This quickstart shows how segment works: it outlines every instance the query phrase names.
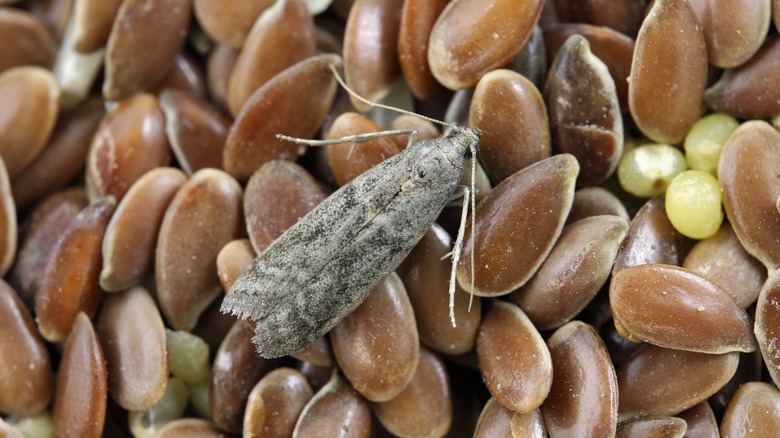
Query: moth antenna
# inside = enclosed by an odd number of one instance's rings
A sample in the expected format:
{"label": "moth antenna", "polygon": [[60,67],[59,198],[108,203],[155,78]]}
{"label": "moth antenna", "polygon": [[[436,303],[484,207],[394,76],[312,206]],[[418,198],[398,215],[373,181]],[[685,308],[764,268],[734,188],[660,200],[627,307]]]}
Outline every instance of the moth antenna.
{"label": "moth antenna", "polygon": [[368,105],[393,111],[403,114],[414,116],[427,121],[457,130],[458,126],[409,111],[399,108],[371,101],[360,95],[349,87],[339,73],[335,65],[331,63],[330,68],[339,84],[354,98]]}
{"label": "moth antenna", "polygon": [[468,209],[470,197],[471,197],[471,189],[464,187],[464,199],[459,230],[456,239],[452,254],[452,264],[449,288],[449,314],[451,321],[453,327],[457,327],[454,315],[454,301],[456,278],[456,269],[459,261],[462,248]]}
{"label": "moth antenna", "polygon": [[377,138],[398,135],[409,135],[414,133],[417,131],[407,129],[405,130],[389,130],[372,133],[359,134],[347,136],[339,138],[326,140],[321,140],[305,139],[296,137],[292,137],[281,134],[276,134],[276,138],[286,141],[313,146],[322,146],[338,144],[351,142],[354,143],[362,143]]}

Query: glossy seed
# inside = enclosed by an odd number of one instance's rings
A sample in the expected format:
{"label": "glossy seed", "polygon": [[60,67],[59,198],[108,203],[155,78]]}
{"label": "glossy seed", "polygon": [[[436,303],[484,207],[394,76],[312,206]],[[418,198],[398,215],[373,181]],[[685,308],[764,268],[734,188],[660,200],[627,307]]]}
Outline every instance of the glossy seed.
{"label": "glossy seed", "polygon": [[121,406],[130,411],[143,411],[151,408],[162,398],[167,384],[169,372],[165,330],[161,316],[151,295],[144,288],[139,287],[107,297],[102,308],[97,329],[107,364],[109,392],[114,400]]}
{"label": "glossy seed", "polygon": [[261,13],[273,4],[273,0],[227,0],[193,0],[193,7],[198,22],[209,36],[217,42],[235,48],[241,48],[254,23]]}
{"label": "glossy seed", "polygon": [[161,167],[150,170],[136,181],[129,189],[126,195],[119,204],[107,227],[102,246],[103,264],[100,276],[100,284],[103,289],[110,292],[125,290],[140,282],[153,266],[157,238],[166,210],[177,192],[187,179],[184,173],[174,168]]}
{"label": "glossy seed", "polygon": [[318,391],[304,408],[296,424],[293,434],[293,438],[303,438],[311,436],[339,436],[345,438],[369,438],[371,429],[371,412],[367,402],[338,373],[334,372],[330,381]]}
{"label": "glossy seed", "polygon": [[156,167],[167,166],[171,157],[170,148],[165,131],[165,117],[155,97],[147,94],[138,94],[120,103],[105,115],[92,141],[86,165],[86,183],[90,201],[102,196],[114,196],[118,203],[132,184],[146,172]]}
{"label": "glossy seed", "polygon": [[206,96],[206,87],[207,89],[205,74],[200,64],[200,60],[184,54],[181,52],[175,55],[172,69],[149,89],[150,93],[160,96],[167,89],[174,91],[178,91],[187,93],[198,98],[202,98]]}
{"label": "glossy seed", "polygon": [[334,354],[338,363],[344,374],[359,393],[369,400],[378,402],[388,400],[399,394],[414,376],[419,356],[419,338],[412,308],[402,281],[396,274],[392,274],[377,287],[360,306],[331,330],[330,335]]}
{"label": "glossy seed", "polygon": [[541,407],[547,429],[552,436],[559,434],[570,434],[574,436],[610,436],[614,434],[617,423],[618,391],[616,374],[605,346],[594,329],[587,324],[573,320],[556,331],[547,342],[553,364],[553,379],[550,394]]}
{"label": "glossy seed", "polygon": [[613,276],[610,286],[610,302],[616,325],[621,333],[627,333],[632,338],[639,339],[664,347],[715,354],[733,351],[751,352],[757,348],[751,329],[751,321],[746,312],[736,304],[729,294],[715,283],[690,271],[670,265],[655,264],[626,268]]}
{"label": "glossy seed", "polygon": [[679,143],[699,116],[707,75],[707,58],[705,41],[695,13],[686,0],[664,0],[654,2],[640,29],[636,42],[629,82],[629,103],[631,114],[639,129],[653,141],[672,144]]}
{"label": "glossy seed", "polygon": [[719,163],[718,174],[722,189],[723,203],[728,219],[746,250],[763,263],[771,271],[780,267],[780,216],[776,207],[777,200],[780,195],[780,181],[777,177],[776,169],[780,168],[780,133],[764,121],[751,121],[743,124],[734,132],[725,145]]}
{"label": "glossy seed", "polygon": [[0,276],[5,276],[14,261],[18,244],[18,229],[16,208],[6,167],[2,157],[0,157]]}
{"label": "glossy seed", "polygon": [[587,217],[602,215],[611,215],[630,220],[626,208],[617,196],[611,192],[601,187],[596,186],[594,187],[587,187],[580,189],[575,192],[572,207],[567,219],[567,225]]}
{"label": "glossy seed", "polygon": [[72,221],[49,253],[35,297],[35,311],[37,315],[38,329],[44,338],[53,342],[64,340],[70,332],[78,313],[83,312],[90,316],[96,311],[103,294],[99,286],[99,276],[102,258],[101,249],[104,233],[115,206],[112,198],[103,198],[84,208]]}
{"label": "glossy seed", "polygon": [[257,255],[251,243],[248,239],[236,239],[224,245],[218,254],[216,259],[217,271],[221,285],[224,291],[229,291],[235,281],[246,268],[253,262]]}
{"label": "glossy seed", "polygon": [[426,1],[422,0],[404,1],[401,13],[400,27],[398,34],[398,57],[402,73],[412,93],[419,99],[430,99],[441,88],[430,71],[427,54],[429,37],[434,24],[439,15],[447,4],[447,0]]}
{"label": "glossy seed", "polygon": [[303,168],[291,162],[282,160],[273,160],[266,163],[252,175],[247,184],[244,195],[244,210],[247,232],[254,248],[259,253],[265,250],[271,243],[326,198],[326,194],[316,180]]}
{"label": "glossy seed", "polygon": [[440,15],[433,27],[429,41],[428,60],[432,72],[435,78],[446,87],[455,90],[473,86],[487,72],[505,66],[523,47],[530,36],[542,10],[543,1],[535,0],[510,1],[502,0],[479,0],[475,1],[457,0],[449,4]]}
{"label": "glossy seed", "polygon": [[160,307],[168,322],[173,328],[187,331],[194,327],[201,313],[222,292],[216,270],[216,257],[224,245],[239,236],[241,224],[241,188],[233,178],[225,172],[214,169],[202,169],[194,174],[177,192],[166,211],[161,226],[155,254],[155,280]]}
{"label": "glossy seed", "polygon": [[321,336],[306,347],[295,352],[290,353],[290,356],[301,361],[320,368],[332,368],[336,363],[336,361],[332,351],[328,336]]}
{"label": "glossy seed", "polygon": [[511,423],[514,413],[500,404],[495,398],[490,398],[483,408],[476,426],[473,436],[475,438],[488,438],[502,436],[511,436]]}
{"label": "glossy seed", "polygon": [[122,3],[121,0],[85,0],[77,2],[73,1],[74,5],[72,17],[72,28],[74,44],[75,49],[81,53],[89,53],[100,49],[106,46],[115,17]]}
{"label": "glossy seed", "polygon": [[236,117],[253,93],[277,74],[315,54],[316,44],[313,20],[303,0],[282,0],[276,2],[262,13],[253,26],[234,64],[228,86],[228,103],[231,113]]}
{"label": "glossy seed", "polygon": [[101,435],[105,421],[108,389],[106,364],[103,353],[89,317],[80,311],[74,320],[73,329],[66,342],[59,368],[53,412],[55,428],[61,436],[86,437],[97,437]]}
{"label": "glossy seed", "polygon": [[552,4],[561,23],[587,23],[605,28],[610,28],[628,35],[634,36],[638,31],[646,12],[647,0],[622,0],[607,2],[599,0],[581,0],[577,1],[563,0],[554,0]]}
{"label": "glossy seed", "polygon": [[550,353],[541,336],[531,322],[516,305],[500,301],[494,301],[491,307],[484,316],[477,335],[476,348],[480,371],[484,382],[493,397],[504,406],[516,412],[527,413],[539,407],[548,395],[551,386],[553,369]]}
{"label": "glossy seed", "polygon": [[50,67],[53,61],[56,48],[54,39],[42,21],[31,14],[22,10],[13,8],[1,8],[0,13],[0,72],[16,67],[27,65],[34,65],[42,67]]}
{"label": "glossy seed", "polygon": [[766,436],[777,436],[780,432],[780,391],[772,385],[762,382],[749,382],[739,388],[735,393],[724,412],[720,427],[720,433],[723,438],[734,438],[748,436],[755,433],[760,433]]}
{"label": "glossy seed", "polygon": [[687,435],[692,438],[699,437],[705,438],[710,437],[715,438],[719,437],[718,424],[714,414],[708,402],[704,401],[676,415],[679,418],[685,421],[687,426]]}
{"label": "glossy seed", "polygon": [[[230,130],[223,154],[223,165],[226,171],[241,181],[248,179],[252,173],[266,162],[275,159],[285,159],[294,160],[305,152],[306,148],[301,145],[277,139],[275,134],[282,134],[302,138],[309,138],[317,132],[334,100],[336,92],[336,81],[330,69],[330,65],[340,66],[340,58],[335,55],[319,55],[301,62],[279,74],[255,92],[245,104]],[[300,108],[308,108],[302,112]]]}
{"label": "glossy seed", "polygon": [[513,437],[544,438],[548,436],[546,426],[541,411],[538,409],[526,414],[514,413],[511,420],[510,427]]}
{"label": "glossy seed", "polygon": [[572,319],[585,308],[606,282],[610,274],[619,246],[627,234],[628,222],[623,219],[612,216],[596,216],[578,221],[565,227],[552,250],[530,281],[510,295],[510,299],[522,309],[539,330],[555,329]]}
{"label": "glossy seed", "polygon": [[[468,292],[471,288],[471,256],[474,251],[475,270],[474,275],[474,293],[481,296],[495,296],[508,293],[527,282],[549,253],[559,235],[571,207],[578,168],[577,160],[567,153],[543,160],[516,173],[502,182],[476,207],[476,231],[467,224],[464,242],[464,246],[457,272],[458,283]],[[471,234],[474,230],[476,235],[472,246]]]}
{"label": "glossy seed", "polygon": [[679,418],[673,417],[659,417],[655,418],[650,418],[633,420],[621,424],[617,429],[615,436],[617,438],[625,438],[644,437],[651,438],[655,437],[660,438],[683,438],[687,430],[687,425],[685,421]]}
{"label": "glossy seed", "polygon": [[14,290],[5,281],[0,281],[0,339],[4,339],[0,344],[0,412],[14,416],[25,417],[42,412],[52,399],[52,365],[43,340],[38,333],[32,316]]}
{"label": "glossy seed", "polygon": [[[400,151],[395,142],[387,137],[381,137],[360,144],[344,143],[327,146],[327,153],[332,172],[339,186],[343,186],[364,172]],[[334,121],[328,133],[328,139],[336,139],[348,136],[382,131],[380,127],[368,118],[356,113],[349,112],[341,115]]]}
{"label": "glossy seed", "polygon": [[[497,184],[516,172],[551,155],[551,141],[547,110],[542,96],[534,84],[521,75],[512,71],[500,69],[485,74],[478,82],[472,98],[469,113],[469,126],[482,130],[478,155],[481,163],[492,183]],[[512,117],[502,117],[501,114],[512,114]]]}
{"label": "glossy seed", "polygon": [[245,437],[266,437],[271,438],[292,436],[295,425],[302,410],[313,395],[312,389],[304,376],[296,370],[289,368],[278,368],[265,375],[255,386],[249,394],[243,426],[243,433]]}
{"label": "glossy seed", "polygon": [[623,124],[615,84],[605,64],[591,52],[590,45],[584,37],[577,35],[569,37],[559,50],[550,69],[544,90],[545,99],[550,117],[550,128],[553,141],[557,150],[563,153],[570,153],[576,157],[580,166],[578,184],[582,186],[593,185],[603,182],[615,171],[623,151]]}
{"label": "glossy seed", "polygon": [[667,349],[651,345],[646,345],[633,354],[629,358],[617,371],[619,394],[619,421],[637,417],[674,415],[705,400],[726,384],[736,371],[739,360],[739,353],[709,354]]}
{"label": "glossy seed", "polygon": [[763,286],[757,302],[754,330],[765,364],[773,381],[777,385],[780,380],[780,349],[778,349],[778,341],[780,337],[780,271],[774,271]]}
{"label": "glossy seed", "polygon": [[672,265],[678,265],[682,262],[683,254],[683,236],[675,230],[666,215],[664,204],[664,198],[660,196],[647,201],[636,214],[630,223],[628,233],[619,250],[613,269],[613,275],[623,269],[634,266],[653,263],[662,263]]}

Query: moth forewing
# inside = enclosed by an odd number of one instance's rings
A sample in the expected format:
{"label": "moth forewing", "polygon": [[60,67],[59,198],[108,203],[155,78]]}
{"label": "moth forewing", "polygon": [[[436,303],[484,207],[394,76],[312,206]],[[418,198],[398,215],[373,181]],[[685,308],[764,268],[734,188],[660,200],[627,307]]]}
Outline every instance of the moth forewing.
{"label": "moth forewing", "polygon": [[379,282],[396,269],[429,228],[458,189],[465,165],[478,141],[478,134],[467,128],[461,128],[444,137],[420,141],[361,175],[335,192],[274,242],[239,278],[224,299],[221,310],[254,321],[256,325],[254,342],[260,355],[269,358],[283,356],[303,348],[327,332],[360,304]]}

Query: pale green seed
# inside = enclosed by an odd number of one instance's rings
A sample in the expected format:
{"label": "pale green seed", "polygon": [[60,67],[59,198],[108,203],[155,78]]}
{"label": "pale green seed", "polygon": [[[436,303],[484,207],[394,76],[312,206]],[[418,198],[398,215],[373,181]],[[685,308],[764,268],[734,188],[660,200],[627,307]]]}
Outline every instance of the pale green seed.
{"label": "pale green seed", "polygon": [[182,331],[174,331],[166,329],[169,358],[169,366],[172,374],[185,382],[190,383],[200,382],[209,376],[209,348],[207,343],[199,337],[190,333]]}
{"label": "pale green seed", "polygon": [[738,121],[732,116],[720,113],[715,113],[704,117],[698,120],[687,134],[684,144],[685,155],[687,164],[690,169],[701,170],[716,175],[719,157],[722,149],[731,134],[739,125]]}
{"label": "pale green seed", "polygon": [[210,377],[198,382],[189,384],[190,396],[190,402],[196,413],[200,418],[211,420],[211,409],[209,401],[209,394],[211,381]]}
{"label": "pale green seed", "polygon": [[189,391],[187,385],[181,380],[175,377],[168,379],[168,384],[164,395],[157,404],[147,411],[133,411],[129,412],[128,422],[130,430],[134,437],[139,438],[144,438],[153,436],[155,432],[171,421],[181,418],[187,406]]}
{"label": "pale green seed", "polygon": [[617,169],[618,179],[622,188],[627,192],[639,197],[646,198],[652,197],[663,193],[673,178],[686,169],[685,158],[680,150],[669,145],[659,144],[646,144],[625,151]]}
{"label": "pale green seed", "polygon": [[681,234],[696,239],[702,239],[710,237],[718,231],[723,221],[723,212],[721,206],[721,195],[719,182],[712,174],[698,170],[689,170],[678,175],[671,183],[667,189],[665,199],[665,206],[667,215],[671,223]]}
{"label": "pale green seed", "polygon": [[14,428],[26,438],[53,438],[56,436],[55,432],[53,419],[48,411],[34,416],[21,418],[13,424]]}

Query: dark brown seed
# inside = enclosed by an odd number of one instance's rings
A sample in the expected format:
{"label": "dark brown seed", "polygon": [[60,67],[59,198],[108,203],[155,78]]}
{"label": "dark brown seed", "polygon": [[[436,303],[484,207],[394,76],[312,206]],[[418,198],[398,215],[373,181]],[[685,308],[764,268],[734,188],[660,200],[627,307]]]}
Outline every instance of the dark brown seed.
{"label": "dark brown seed", "polygon": [[308,346],[289,355],[301,361],[309,363],[314,366],[322,368],[332,368],[337,364],[334,356],[327,336],[323,336],[318,338]]}
{"label": "dark brown seed", "polygon": [[[252,173],[266,162],[275,159],[295,160],[307,150],[305,146],[277,139],[275,134],[285,134],[293,137],[308,138],[314,135],[322,124],[334,100],[336,92],[336,81],[330,69],[331,65],[340,66],[340,58],[336,55],[319,55],[301,62],[277,75],[254,93],[245,104],[230,130],[223,154],[223,163],[225,170],[241,181],[248,179]],[[307,107],[307,111],[300,110]]]}
{"label": "dark brown seed", "polygon": [[256,252],[261,253],[277,238],[326,198],[326,195],[320,185],[305,169],[294,163],[282,160],[273,160],[266,163],[254,173],[247,184],[244,195],[244,210],[248,235]]}
{"label": "dark brown seed", "polygon": [[477,336],[476,347],[479,368],[486,386],[494,398],[504,406],[516,412],[527,413],[539,407],[548,395],[551,386],[553,370],[550,353],[541,336],[531,322],[516,305],[500,301],[494,301],[482,320]]}
{"label": "dark brown seed", "polygon": [[258,356],[250,339],[254,336],[253,326],[248,322],[240,319],[233,326],[221,344],[216,354],[213,364],[209,400],[213,421],[222,429],[232,432],[240,432],[242,428],[245,407],[250,393],[255,385],[271,368],[272,363]]}
{"label": "dark brown seed", "polygon": [[617,196],[611,192],[601,187],[588,187],[580,189],[575,192],[572,207],[567,220],[567,225],[587,217],[602,215],[613,215],[625,219],[626,221],[630,220],[626,208]]}
{"label": "dark brown seed", "polygon": [[105,72],[106,78],[103,85],[103,97],[109,101],[118,101],[129,97],[138,92],[146,90],[160,80],[173,66],[174,55],[182,50],[187,34],[191,13],[191,0],[165,0],[153,3],[149,3],[144,0],[125,0],[119,8],[108,40],[105,58]]}
{"label": "dark brown seed", "polygon": [[640,29],[636,42],[629,81],[629,107],[634,120],[642,132],[655,142],[673,144],[681,142],[693,124],[699,117],[707,79],[707,57],[705,41],[695,13],[686,0],[659,0],[654,2]]}
{"label": "dark brown seed", "polygon": [[114,20],[121,4],[123,0],[86,0],[75,2],[71,19],[72,21],[73,42],[75,50],[85,54],[93,52],[106,46]]}
{"label": "dark brown seed", "polygon": [[681,266],[711,280],[719,285],[731,295],[740,307],[746,308],[755,302],[767,277],[766,269],[763,264],[749,254],[743,247],[729,223],[724,223],[720,229],[713,237],[699,241],[688,253]]}
{"label": "dark brown seed", "polygon": [[253,25],[262,12],[273,4],[273,0],[193,0],[193,6],[195,15],[199,23],[210,37],[219,43],[238,49],[242,46]]}
{"label": "dark brown seed", "polygon": [[202,169],[194,174],[178,191],[169,205],[162,222],[156,248],[155,263],[155,280],[160,307],[168,322],[174,329],[188,331],[192,330],[202,312],[216,297],[221,295],[221,287],[216,270],[216,257],[224,245],[239,236],[241,228],[241,188],[233,178],[225,172],[214,169]]}
{"label": "dark brown seed", "polygon": [[610,274],[618,249],[628,230],[628,221],[614,216],[594,216],[576,222],[565,227],[552,250],[530,281],[510,295],[510,299],[522,309],[539,330],[555,329],[572,319],[585,308],[606,282]]}
{"label": "dark brown seed", "polygon": [[683,237],[673,226],[666,215],[664,197],[660,196],[647,201],[636,214],[630,223],[628,233],[618,252],[613,269],[613,275],[625,268],[646,264],[661,263],[672,265],[680,265],[683,259]]}
{"label": "dark brown seed", "polygon": [[[360,144],[350,143],[344,143],[327,146],[327,152],[332,172],[338,184],[342,186],[369,169],[401,151],[390,137],[381,137]],[[328,139],[336,139],[348,136],[382,131],[380,127],[368,118],[356,113],[349,112],[341,115],[334,121],[328,133]]]}
{"label": "dark brown seed", "polygon": [[209,103],[188,93],[172,90],[166,90],[160,96],[160,106],[165,114],[168,139],[179,164],[186,173],[190,175],[203,168],[222,168],[222,153],[231,121]]}
{"label": "dark brown seed", "polygon": [[490,0],[468,1],[459,0],[450,3],[440,15],[433,28],[429,42],[428,61],[434,77],[448,89],[462,89],[475,85],[482,75],[492,70],[505,66],[523,47],[530,36],[542,10],[543,1],[537,0],[510,1],[502,0]]}
{"label": "dark brown seed", "polygon": [[[575,158],[567,153],[543,160],[516,173],[502,182],[476,207],[476,229],[472,230],[469,223],[466,228],[464,249],[458,266],[457,277],[459,284],[467,291],[471,290],[472,274],[474,278],[474,293],[481,296],[494,296],[506,294],[528,281],[551,250],[561,231],[572,204],[578,165]],[[470,258],[474,253],[475,273],[471,272]],[[476,232],[475,238],[471,240],[471,232]]]}
{"label": "dark brown seed", "polygon": [[776,385],[780,384],[780,352],[778,342],[780,335],[780,270],[776,270],[770,276],[761,290],[758,300],[756,308],[754,331],[766,366],[772,379]]}
{"label": "dark brown seed", "polygon": [[105,115],[92,142],[86,165],[86,181],[88,195],[92,201],[102,196],[114,196],[118,203],[132,184],[150,169],[167,165],[171,157],[170,148],[165,131],[165,117],[155,97],[147,94],[138,94],[120,103]]}
{"label": "dark brown seed", "polygon": [[495,398],[490,398],[484,407],[481,413],[473,435],[474,438],[512,437],[511,424],[514,413],[500,404]]}
{"label": "dark brown seed", "polygon": [[[469,113],[469,126],[482,130],[478,154],[481,164],[493,184],[497,184],[516,172],[532,164],[549,157],[551,153],[551,144],[547,110],[543,99],[536,86],[523,76],[510,70],[495,70],[484,75],[478,82],[472,98]],[[502,117],[501,114],[512,114],[512,117]]]}
{"label": "dark brown seed", "polygon": [[204,72],[198,60],[182,53],[178,53],[174,58],[174,64],[171,70],[159,81],[150,88],[150,93],[160,96],[162,92],[168,89],[184,92],[199,98],[203,98],[207,95],[206,88],[206,80]]}
{"label": "dark brown seed", "polygon": [[443,354],[454,355],[464,354],[473,348],[481,317],[481,298],[472,297],[456,285],[454,304],[454,315],[457,326],[453,328],[449,315],[449,282],[452,264],[448,256],[452,246],[452,239],[439,225],[434,224],[399,267],[398,272],[406,287],[414,311],[421,342],[428,347]]}
{"label": "dark brown seed", "polygon": [[96,311],[103,294],[99,286],[99,276],[102,263],[101,248],[104,234],[115,205],[112,198],[102,198],[96,202],[84,208],[72,221],[49,253],[35,297],[35,309],[39,331],[44,338],[52,342],[64,340],[70,332],[78,313],[82,312],[91,315]]}
{"label": "dark brown seed", "polygon": [[721,153],[718,170],[718,175],[721,185],[724,209],[731,224],[745,249],[764,264],[771,271],[780,268],[780,216],[776,207],[777,200],[780,195],[780,181],[777,177],[777,170],[780,166],[780,133],[765,121],[750,121],[741,125],[729,138]]}
{"label": "dark brown seed", "polygon": [[511,61],[508,65],[507,69],[517,72],[530,80],[538,89],[542,89],[547,75],[548,62],[542,27],[537,23],[534,27],[530,37],[521,51]]}
{"label": "dark brown seed", "polygon": [[55,41],[44,23],[30,13],[18,9],[5,7],[0,10],[0,72],[16,67],[28,65],[34,65],[47,68],[51,66],[54,58],[56,48]]}
{"label": "dark brown seed", "polygon": [[739,360],[739,353],[713,354],[691,352],[661,348],[653,345],[646,345],[633,354],[617,371],[619,394],[619,420],[648,416],[665,416],[677,414],[705,400],[726,384],[736,371]]}
{"label": "dark brown seed", "polygon": [[229,291],[235,281],[246,268],[253,262],[257,255],[251,243],[248,239],[238,239],[229,242],[222,247],[217,256],[216,262],[219,279],[224,291]]}
{"label": "dark brown seed", "polygon": [[294,65],[314,55],[316,51],[316,42],[313,20],[303,0],[284,0],[277,2],[264,11],[256,21],[243,46],[233,67],[228,86],[228,103],[231,114],[237,116],[252,94],[277,74]]}
{"label": "dark brown seed", "polygon": [[729,403],[720,425],[720,433],[723,438],[731,438],[744,437],[759,433],[763,436],[771,437],[780,435],[780,391],[775,387],[769,384],[761,382],[749,382],[739,388]]}
{"label": "dark brown seed", "polygon": [[68,338],[63,352],[58,375],[56,393],[53,410],[54,427],[60,437],[100,437],[104,427],[107,401],[107,372],[103,353],[89,317],[80,311],[73,322],[73,329]]}
{"label": "dark brown seed", "polygon": [[559,152],[573,154],[581,165],[577,183],[583,186],[601,183],[614,173],[623,151],[623,124],[615,84],[605,64],[592,53],[588,41],[580,35],[571,35],[561,47],[556,56],[550,69],[544,90],[545,99],[550,117],[550,130],[554,145]]}
{"label": "dark brown seed", "polygon": [[158,234],[166,211],[174,196],[187,179],[182,171],[172,168],[163,167],[150,170],[134,183],[118,206],[107,227],[102,246],[103,264],[100,276],[100,285],[106,291],[113,292],[125,290],[139,283],[151,269],[153,264]]}
{"label": "dark brown seed", "polygon": [[576,1],[566,0],[554,0],[552,4],[560,22],[567,23],[587,23],[613,29],[628,35],[636,35],[644,17],[648,0],[614,0],[610,1],[596,0],[580,0]]}
{"label": "dark brown seed", "polygon": [[46,347],[35,326],[32,316],[14,290],[0,279],[0,338],[4,341],[0,342],[0,412],[13,416],[26,417],[40,413],[48,406],[52,396],[52,366]]}
{"label": "dark brown seed", "polygon": [[393,273],[377,287],[360,306],[331,330],[330,334],[333,351],[337,361],[344,374],[356,390],[369,400],[379,402],[391,399],[402,391],[413,377],[419,358],[419,338],[412,308],[402,282],[398,276]]}
{"label": "dark brown seed", "polygon": [[107,364],[109,392],[114,400],[121,406],[130,411],[143,411],[152,408],[164,395],[168,379],[169,370],[165,328],[158,309],[151,295],[144,288],[138,287],[121,293],[108,296],[103,305],[97,329]]}
{"label": "dark brown seed", "polygon": [[209,94],[215,103],[222,109],[227,111],[228,107],[227,99],[228,91],[228,85],[231,74],[239,52],[228,45],[218,44],[212,51],[208,57],[207,70],[207,77]]}
{"label": "dark brown seed", "polygon": [[423,348],[420,352],[419,362],[413,378],[402,392],[392,399],[374,405],[374,413],[385,428],[396,436],[419,436],[438,437],[445,436],[449,430],[452,420],[452,396],[450,391],[448,375],[443,361],[433,353]]}
{"label": "dark brown seed", "polygon": [[398,34],[398,57],[401,70],[412,94],[419,99],[430,99],[439,91],[440,86],[431,73],[428,63],[428,42],[433,25],[441,12],[447,4],[446,0],[412,0],[404,1],[401,16],[400,26]]}
{"label": "dark brown seed", "polygon": [[687,426],[686,436],[690,438],[719,438],[718,424],[713,412],[708,402],[704,401],[684,411],[676,416],[686,422]]}
{"label": "dark brown seed", "polygon": [[278,368],[265,375],[254,387],[248,397],[243,426],[243,436],[248,437],[266,437],[271,438],[292,436],[293,431],[301,411],[313,396],[313,392],[305,377],[296,370],[289,368]]}
{"label": "dark brown seed", "polygon": [[656,418],[639,419],[623,423],[617,428],[615,438],[682,438],[686,435],[687,426],[685,421],[679,418],[673,417],[660,417]]}
{"label": "dark brown seed", "polygon": [[330,381],[316,393],[303,410],[295,427],[293,437],[302,438],[313,436],[338,436],[344,438],[369,438],[371,430],[371,412],[367,402],[338,373],[334,372]]}

